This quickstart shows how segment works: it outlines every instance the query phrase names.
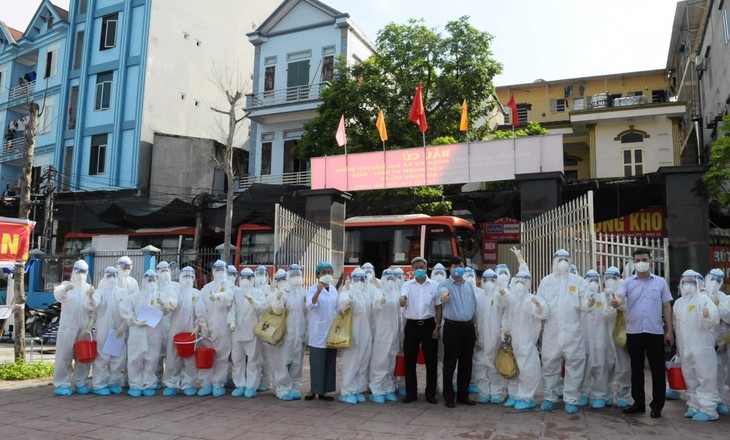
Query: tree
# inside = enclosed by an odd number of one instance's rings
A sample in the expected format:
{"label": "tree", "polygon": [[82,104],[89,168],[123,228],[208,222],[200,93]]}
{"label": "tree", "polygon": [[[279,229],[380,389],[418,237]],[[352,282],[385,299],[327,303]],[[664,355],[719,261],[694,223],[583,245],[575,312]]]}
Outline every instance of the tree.
{"label": "tree", "polygon": [[[241,134],[242,123],[250,114],[242,110],[244,106],[245,91],[248,87],[248,82],[243,80],[238,71],[232,72],[226,70],[224,74],[217,74],[214,69],[214,82],[226,99],[227,108],[221,109],[211,106],[212,111],[226,116],[225,120],[226,126],[220,125],[218,137],[224,146],[221,158],[213,157],[225,174],[227,183],[224,240],[224,254],[227,259],[230,255],[232,227],[234,188],[234,173],[233,162],[234,150]],[[243,112],[240,116],[239,111]]]}
{"label": "tree", "polygon": [[[469,106],[469,120],[474,121],[485,119],[494,103],[490,100],[495,90],[491,79],[503,69],[493,58],[490,47],[492,36],[473,27],[465,16],[446,24],[444,34],[426,27],[421,20],[410,20],[404,25],[390,23],[379,32],[376,43],[377,53],[361,64],[349,66],[344,58],[338,58],[334,76],[329,87],[322,92],[322,101],[317,116],[304,125],[305,133],[297,146],[297,154],[303,159],[332,154],[341,154],[342,150],[336,146],[334,134],[341,115],[345,116],[347,125],[348,153],[382,150],[382,145],[374,126],[379,110],[384,109],[389,138],[386,149],[394,149],[420,146],[422,142],[421,134],[416,126],[407,118],[417,84],[421,83],[429,128],[426,134],[427,140],[450,135],[465,140],[466,133],[458,132],[462,102],[465,98]],[[487,127],[479,127],[469,132],[470,139],[480,139],[487,133]]]}
{"label": "tree", "polygon": [[518,129],[514,131],[510,130],[498,130],[493,133],[492,139],[510,139],[520,137],[534,136],[541,135],[545,135],[549,133],[547,129],[541,126],[539,122],[531,121],[526,127]]}
{"label": "tree", "polygon": [[711,156],[708,165],[708,169],[702,178],[710,194],[715,197],[722,208],[730,208],[730,115],[725,115],[718,131],[723,133],[711,144]]}

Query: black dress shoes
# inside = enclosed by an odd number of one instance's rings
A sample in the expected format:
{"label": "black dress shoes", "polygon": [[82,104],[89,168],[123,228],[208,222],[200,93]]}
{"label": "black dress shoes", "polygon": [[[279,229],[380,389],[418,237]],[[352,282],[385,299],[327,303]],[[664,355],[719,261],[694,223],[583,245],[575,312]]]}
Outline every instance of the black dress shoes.
{"label": "black dress shoes", "polygon": [[463,398],[465,399],[457,399],[457,402],[460,404],[469,405],[471,406],[476,405],[476,401],[473,400],[468,398]]}
{"label": "black dress shoes", "polygon": [[426,397],[426,401],[431,404],[437,404],[438,402],[438,400],[434,397]]}
{"label": "black dress shoes", "polygon": [[645,406],[641,406],[634,403],[629,407],[622,410],[623,415],[624,414],[632,414],[645,413],[646,409],[645,410]]}
{"label": "black dress shoes", "polygon": [[417,399],[416,397],[406,396],[401,400],[403,404],[404,403],[410,403],[416,401]]}
{"label": "black dress shoes", "polygon": [[652,409],[650,413],[650,417],[656,419],[656,418],[660,418],[662,417],[661,412],[660,410]]}
{"label": "black dress shoes", "polygon": [[455,408],[455,403],[452,401],[447,401],[449,400],[445,401],[445,406],[448,408]]}

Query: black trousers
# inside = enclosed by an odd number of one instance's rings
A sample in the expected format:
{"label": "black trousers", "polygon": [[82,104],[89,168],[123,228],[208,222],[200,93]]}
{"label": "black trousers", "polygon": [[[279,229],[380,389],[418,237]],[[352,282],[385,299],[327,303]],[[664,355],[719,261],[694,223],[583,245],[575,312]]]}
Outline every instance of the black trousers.
{"label": "black trousers", "polygon": [[631,395],[636,405],[645,407],[644,373],[645,355],[648,361],[652,377],[652,400],[650,404],[651,409],[662,411],[665,402],[666,386],[666,379],[664,355],[664,335],[645,333],[638,334],[627,334],[627,347],[631,363]]}
{"label": "black trousers", "polygon": [[457,390],[456,394],[457,400],[463,400],[468,398],[468,390],[471,380],[473,355],[476,339],[475,327],[471,321],[463,322],[456,322],[446,320],[444,324],[443,340],[444,348],[443,373],[443,396],[446,402],[454,402],[453,379],[454,372],[458,363],[457,382]]}
{"label": "black trousers", "polygon": [[417,398],[417,383],[416,366],[419,349],[422,346],[426,365],[426,385],[425,394],[426,398],[435,397],[437,382],[437,362],[438,340],[433,338],[433,332],[435,328],[435,318],[430,318],[423,320],[407,320],[404,329],[404,340],[403,344],[406,367],[405,385],[406,387],[406,397],[414,399]]}

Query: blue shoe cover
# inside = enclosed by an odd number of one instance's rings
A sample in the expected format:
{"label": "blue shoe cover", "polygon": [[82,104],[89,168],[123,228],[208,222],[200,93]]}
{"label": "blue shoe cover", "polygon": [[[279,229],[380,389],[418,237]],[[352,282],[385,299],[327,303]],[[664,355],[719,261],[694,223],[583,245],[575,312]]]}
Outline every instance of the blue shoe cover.
{"label": "blue shoe cover", "polygon": [[618,399],[616,405],[617,408],[627,408],[629,405],[627,400],[623,399]]}
{"label": "blue shoe cover", "polygon": [[138,388],[130,388],[127,393],[130,396],[136,398],[142,396],[142,390]]}
{"label": "blue shoe cover", "polygon": [[298,400],[294,398],[294,396],[293,392],[287,392],[279,396],[278,396],[280,400],[287,401]]}
{"label": "blue shoe cover", "polygon": [[556,409],[556,405],[555,402],[554,402],[546,400],[541,404],[540,410],[543,411],[551,411]]}
{"label": "blue shoe cover", "polygon": [[268,385],[264,383],[260,383],[256,390],[254,391],[262,392],[267,391],[270,389],[269,385]]}
{"label": "blue shoe cover", "polygon": [[156,384],[154,389],[157,390],[159,390],[163,388],[163,383],[160,381],[159,380]]}
{"label": "blue shoe cover", "polygon": [[183,390],[183,394],[186,396],[194,396],[197,394],[197,390],[193,387],[188,387]]}
{"label": "blue shoe cover", "polygon": [[238,387],[234,389],[231,394],[232,397],[240,397],[244,396],[246,388],[244,387]]}
{"label": "blue shoe cover", "polygon": [[257,396],[257,390],[252,389],[250,388],[246,388],[244,395],[247,398],[253,398]]}
{"label": "blue shoe cover", "polygon": [[166,397],[176,396],[180,393],[179,392],[177,389],[168,387],[163,392],[163,396]]}
{"label": "blue shoe cover", "polygon": [[594,399],[591,403],[591,407],[595,409],[605,408],[606,406],[606,400],[602,399]]}
{"label": "blue shoe cover", "polygon": [[577,404],[577,406],[582,407],[584,407],[588,405],[589,403],[589,397],[587,396],[581,396]]}
{"label": "blue shoe cover", "polygon": [[730,412],[728,407],[727,405],[723,403],[719,403],[716,409],[719,415],[727,416]]}
{"label": "blue shoe cover", "polygon": [[506,401],[503,405],[503,407],[514,407],[516,400],[511,396],[509,396]]}
{"label": "blue shoe cover", "polygon": [[536,407],[536,401],[534,400],[527,401],[523,400],[517,400],[514,407],[515,410],[525,410],[532,409]]}
{"label": "blue shoe cover", "polygon": [[207,396],[212,394],[212,387],[208,386],[204,386],[200,388],[197,394],[199,396]]}
{"label": "blue shoe cover", "polygon": [[64,386],[60,386],[55,388],[54,393],[55,395],[60,396],[70,396],[74,393],[73,392],[70,387]]}
{"label": "blue shoe cover", "polygon": [[362,393],[358,393],[354,395],[358,403],[361,403],[367,401]]}
{"label": "blue shoe cover", "polygon": [[474,386],[473,384],[468,387],[468,393],[477,393],[479,392],[479,388],[475,385]]}
{"label": "blue shoe cover", "polygon": [[346,395],[340,395],[338,399],[340,402],[350,404],[357,404],[357,400],[353,394],[350,394]]}
{"label": "blue shoe cover", "polygon": [[578,409],[577,405],[571,404],[565,404],[565,409],[566,413],[571,414],[577,413]]}
{"label": "blue shoe cover", "polygon": [[82,385],[80,386],[76,386],[76,393],[83,395],[89,394],[90,390],[87,385]]}
{"label": "blue shoe cover", "polygon": [[692,418],[699,412],[695,410],[690,408],[684,413],[683,417],[688,418]]}
{"label": "blue shoe cover", "polygon": [[489,395],[479,393],[478,400],[479,403],[489,403],[491,400],[491,396]]}
{"label": "blue shoe cover", "polygon": [[293,400],[300,400],[302,397],[300,392],[296,390],[292,390],[294,391],[291,391],[292,397],[293,395]]}
{"label": "blue shoe cover", "polygon": [[371,395],[369,398],[370,401],[376,403],[382,404],[385,403],[385,396],[381,394],[382,395]]}
{"label": "blue shoe cover", "polygon": [[398,399],[395,393],[391,392],[385,394],[384,397],[386,401],[392,401],[390,402],[398,401]]}
{"label": "blue shoe cover", "polygon": [[668,388],[667,387],[665,392],[666,396],[665,396],[667,400],[681,400],[681,393],[678,391]]}
{"label": "blue shoe cover", "polygon": [[108,386],[111,393],[112,394],[121,394],[123,390],[122,391],[122,387],[118,384],[113,384]]}
{"label": "blue shoe cover", "polygon": [[212,393],[213,397],[220,397],[225,395],[226,393],[225,388],[221,386],[215,386],[214,388],[213,386]]}
{"label": "blue shoe cover", "polygon": [[710,421],[711,419],[709,415],[703,412],[699,412],[693,416],[691,420],[696,421],[703,422]]}
{"label": "blue shoe cover", "polygon": [[494,404],[498,404],[502,403],[505,399],[506,398],[502,395],[491,395],[490,402],[488,403]]}
{"label": "blue shoe cover", "polygon": [[106,387],[102,387],[104,388],[92,389],[91,392],[93,394],[103,396],[107,396],[111,394],[111,391]]}
{"label": "blue shoe cover", "polygon": [[155,396],[156,392],[156,388],[147,388],[143,390],[143,395],[146,397],[150,397]]}
{"label": "blue shoe cover", "polygon": [[398,387],[396,391],[397,396],[402,396],[400,397],[406,396],[406,391],[405,387]]}

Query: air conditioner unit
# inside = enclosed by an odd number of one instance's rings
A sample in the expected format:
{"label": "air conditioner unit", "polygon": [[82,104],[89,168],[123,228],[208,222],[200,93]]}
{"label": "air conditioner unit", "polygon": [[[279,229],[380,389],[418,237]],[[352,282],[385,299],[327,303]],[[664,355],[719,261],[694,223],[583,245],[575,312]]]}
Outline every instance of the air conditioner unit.
{"label": "air conditioner unit", "polygon": [[697,55],[695,59],[695,69],[698,71],[704,71],[705,69],[705,58],[700,55]]}

